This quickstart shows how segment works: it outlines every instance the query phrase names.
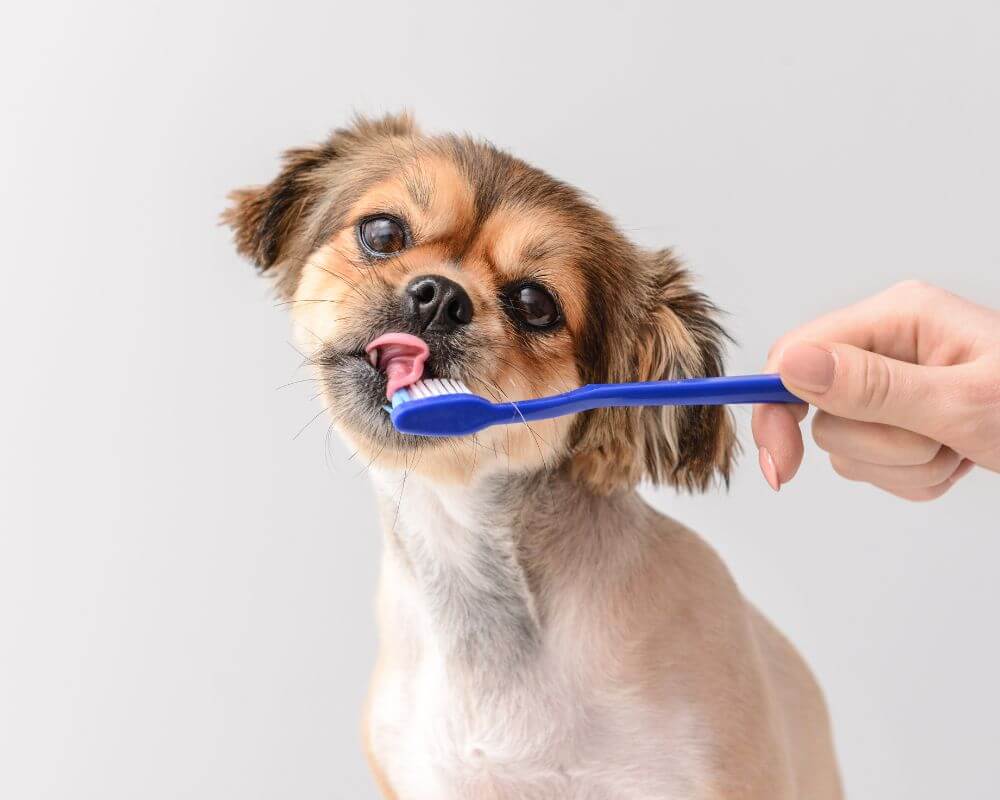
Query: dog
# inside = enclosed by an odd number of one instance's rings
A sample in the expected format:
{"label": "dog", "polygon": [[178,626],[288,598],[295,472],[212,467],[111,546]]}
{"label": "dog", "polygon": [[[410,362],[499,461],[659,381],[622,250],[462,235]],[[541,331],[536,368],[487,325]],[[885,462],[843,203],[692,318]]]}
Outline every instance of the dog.
{"label": "dog", "polygon": [[462,136],[425,134],[404,114],[355,121],[316,146],[289,150],[270,184],[235,191],[222,219],[233,229],[236,249],[269,278],[291,311],[295,340],[318,379],[324,404],[343,439],[370,463],[385,534],[376,609],[381,645],[365,710],[364,746],[379,789],[385,798],[607,799],[686,798],[832,799],[842,796],[826,705],[811,672],[790,644],[742,595],[719,558],[700,537],[649,507],[634,490],[642,480],[696,492],[728,479],[737,446],[731,414],[722,407],[600,409],[536,423],[493,427],[471,437],[435,438],[399,434],[384,409],[389,394],[421,377],[456,378],[484,397],[503,402],[556,394],[584,384],[721,375],[726,336],[715,309],[671,251],[639,249],[579,191],[485,142]]}

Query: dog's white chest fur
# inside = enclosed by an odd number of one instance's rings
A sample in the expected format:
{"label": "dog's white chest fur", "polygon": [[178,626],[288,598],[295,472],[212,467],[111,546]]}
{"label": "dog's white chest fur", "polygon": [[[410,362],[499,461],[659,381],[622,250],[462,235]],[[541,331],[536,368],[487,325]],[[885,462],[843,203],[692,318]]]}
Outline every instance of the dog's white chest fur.
{"label": "dog's white chest fur", "polygon": [[383,567],[380,607],[384,649],[394,665],[377,676],[369,713],[370,745],[398,796],[407,800],[461,798],[531,799],[694,798],[704,795],[704,727],[679,695],[669,715],[636,701],[635,687],[607,681],[598,686],[580,663],[587,663],[591,647],[601,647],[601,632],[588,627],[570,613],[540,625],[526,579],[499,526],[484,537],[476,510],[451,497],[445,512],[440,498],[413,484],[406,487],[398,516],[394,516]]}
{"label": "dog's white chest fur", "polygon": [[607,697],[605,708],[586,707],[581,693],[549,685],[496,696],[473,697],[451,679],[440,664],[427,663],[412,676],[397,675],[381,687],[371,714],[373,744],[400,798],[469,798],[610,800],[614,798],[695,798],[701,796],[703,755],[695,744],[697,722],[681,707],[666,727],[631,708],[625,689],[619,697]]}

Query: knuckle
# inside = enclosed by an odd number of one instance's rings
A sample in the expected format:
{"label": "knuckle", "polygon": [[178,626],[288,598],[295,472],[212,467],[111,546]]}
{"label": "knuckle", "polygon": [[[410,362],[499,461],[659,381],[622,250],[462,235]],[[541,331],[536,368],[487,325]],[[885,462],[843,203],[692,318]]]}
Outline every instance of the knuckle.
{"label": "knuckle", "polygon": [[897,493],[899,496],[912,502],[923,503],[936,499],[946,493],[951,487],[950,486],[938,486],[915,490],[903,493]]}
{"label": "knuckle", "polygon": [[832,448],[830,425],[829,421],[830,417],[823,413],[817,413],[812,422],[812,431],[813,439],[819,448],[829,453]]}
{"label": "knuckle", "polygon": [[889,290],[896,295],[915,296],[929,296],[939,291],[938,287],[923,280],[919,279],[907,279],[896,283]]}
{"label": "knuckle", "polygon": [[952,451],[943,450],[934,459],[922,468],[924,484],[929,487],[934,487],[946,481],[952,475],[960,460]]}
{"label": "knuckle", "polygon": [[902,300],[909,306],[919,313],[923,313],[930,307],[940,302],[948,293],[939,287],[922,280],[910,279],[895,284],[890,290],[890,294],[893,298]]}
{"label": "knuckle", "polygon": [[861,376],[860,401],[864,408],[879,410],[883,408],[892,394],[892,373],[885,361],[877,356],[869,356],[864,359]]}
{"label": "knuckle", "polygon": [[941,443],[933,439],[899,428],[889,428],[886,444],[886,448],[906,453],[913,464],[928,464],[938,455],[942,447]]}
{"label": "knuckle", "polygon": [[786,347],[790,339],[789,335],[786,334],[782,336],[772,344],[767,353],[767,359],[768,363],[773,363],[779,357],[781,353]]}
{"label": "knuckle", "polygon": [[835,455],[831,455],[830,460],[831,468],[841,477],[850,480],[858,480],[857,474],[852,463],[848,460],[842,458]]}
{"label": "knuckle", "polygon": [[943,446],[941,443],[930,439],[921,439],[914,445],[915,455],[915,460],[919,463],[931,463],[939,454]]}
{"label": "knuckle", "polygon": [[955,389],[953,410],[941,424],[942,439],[968,446],[981,443],[995,438],[1000,440],[1000,380],[976,377],[962,381]]}
{"label": "knuckle", "polygon": [[995,409],[1000,408],[1000,379],[993,379],[978,376],[963,382],[962,387],[963,401],[975,413],[980,412],[984,409]]}

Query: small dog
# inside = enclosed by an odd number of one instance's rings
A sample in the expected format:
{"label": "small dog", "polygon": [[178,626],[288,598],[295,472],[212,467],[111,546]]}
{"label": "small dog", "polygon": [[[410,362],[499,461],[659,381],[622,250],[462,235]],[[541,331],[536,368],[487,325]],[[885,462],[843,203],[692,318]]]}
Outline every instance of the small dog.
{"label": "small dog", "polygon": [[[720,375],[724,335],[712,306],[669,250],[647,252],[634,245],[578,191],[489,144],[464,137],[424,135],[403,115],[356,122],[318,146],[287,151],[280,174],[267,186],[237,190],[223,218],[234,230],[237,249],[272,279],[291,309],[296,341],[314,367],[326,406],[343,438],[371,463],[385,531],[377,609],[381,643],[363,726],[369,761],[385,798],[450,798],[741,798],[822,800],[842,797],[824,700],[809,670],[787,641],[744,599],[717,555],[699,537],[647,506],[633,489],[642,479],[694,492],[728,476],[736,444],[731,417],[720,407],[602,409],[534,424],[490,428],[473,437],[437,439],[400,435],[383,409],[389,391],[423,377],[454,378],[495,401],[552,395],[583,384]],[[410,342],[416,335],[431,354],[424,365]]]}

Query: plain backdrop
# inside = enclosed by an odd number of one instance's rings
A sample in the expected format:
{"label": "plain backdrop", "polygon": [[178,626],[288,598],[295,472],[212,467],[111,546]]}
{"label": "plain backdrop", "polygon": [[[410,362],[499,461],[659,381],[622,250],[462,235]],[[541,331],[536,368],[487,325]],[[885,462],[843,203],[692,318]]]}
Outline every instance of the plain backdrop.
{"label": "plain backdrop", "polygon": [[[911,276],[1000,307],[1000,5],[985,3],[445,3],[201,2],[27,2],[6,8],[0,40],[1,282],[0,287],[0,797],[16,800],[374,798],[361,753],[357,722],[376,643],[371,610],[380,536],[366,476],[317,413],[305,376],[289,343],[286,316],[216,222],[228,190],[272,177],[281,149],[317,140],[356,112],[413,109],[425,128],[479,134],[586,190],[644,245],[675,245],[729,316],[732,372],[759,370],[770,342],[789,327]],[[746,594],[779,624],[811,662],[830,700],[846,785],[852,798],[996,798],[1000,703],[998,475],[977,470],[938,503],[914,506],[836,476],[813,446],[797,479],[775,496],[758,474],[745,408],[738,412],[747,449],[729,491],[693,497],[648,490],[651,502],[697,529],[720,550]]]}

